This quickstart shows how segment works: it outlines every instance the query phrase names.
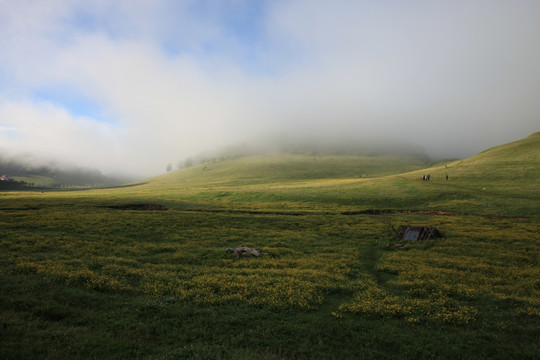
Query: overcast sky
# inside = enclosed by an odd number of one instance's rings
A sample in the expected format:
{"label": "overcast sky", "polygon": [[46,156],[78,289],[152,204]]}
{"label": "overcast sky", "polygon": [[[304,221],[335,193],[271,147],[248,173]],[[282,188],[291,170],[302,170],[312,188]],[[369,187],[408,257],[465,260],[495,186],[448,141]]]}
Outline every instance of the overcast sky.
{"label": "overcast sky", "polygon": [[389,137],[407,139],[424,147],[432,157],[470,156],[491,146],[518,139],[540,130],[540,0],[367,1],[287,0],[144,1],[140,0],[52,0],[48,1],[0,0],[0,151],[4,154],[28,153],[97,168],[107,173],[122,171],[144,177],[162,173],[167,165],[208,149],[268,134],[301,134],[305,132],[334,136],[358,134],[359,138]]}

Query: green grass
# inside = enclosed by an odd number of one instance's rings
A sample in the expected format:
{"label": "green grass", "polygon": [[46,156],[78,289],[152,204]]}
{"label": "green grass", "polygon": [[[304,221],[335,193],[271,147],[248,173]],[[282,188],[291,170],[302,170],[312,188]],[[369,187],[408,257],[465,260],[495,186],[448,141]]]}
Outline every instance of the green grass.
{"label": "green grass", "polygon": [[[413,159],[399,158],[270,156],[239,159],[198,166],[116,189],[60,192],[0,192],[0,359],[111,358],[172,359],[448,359],[537,359],[539,354],[540,300],[538,189],[540,134],[486,151],[475,157],[427,169]],[[446,237],[407,245],[404,250],[386,249],[393,227],[403,224],[436,226]],[[249,260],[236,258],[224,249],[242,244],[259,249],[269,254]],[[119,210],[110,207],[136,203],[166,204],[168,211]],[[438,216],[406,211],[437,210],[454,213]],[[378,215],[362,214],[362,210],[395,210]],[[417,180],[424,172],[432,175],[430,183]]]}

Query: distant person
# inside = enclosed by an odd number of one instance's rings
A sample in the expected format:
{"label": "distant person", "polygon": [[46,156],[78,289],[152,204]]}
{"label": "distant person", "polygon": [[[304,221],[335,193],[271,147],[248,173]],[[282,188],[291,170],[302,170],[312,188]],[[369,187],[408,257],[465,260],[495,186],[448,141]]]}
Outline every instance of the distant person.
{"label": "distant person", "polygon": [[446,181],[448,181],[448,174],[446,174]]}

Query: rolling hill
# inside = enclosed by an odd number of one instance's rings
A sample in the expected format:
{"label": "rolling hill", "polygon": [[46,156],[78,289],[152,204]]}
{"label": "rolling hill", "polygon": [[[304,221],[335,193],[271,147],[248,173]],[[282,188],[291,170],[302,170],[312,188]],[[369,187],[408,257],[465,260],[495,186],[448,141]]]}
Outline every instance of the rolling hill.
{"label": "rolling hill", "polygon": [[[415,157],[399,156],[314,156],[284,154],[268,156],[255,156],[203,164],[156,177],[118,191],[131,193],[143,198],[152,197],[160,199],[173,207],[177,204],[187,202],[203,203],[217,207],[279,209],[328,211],[403,210],[441,210],[462,213],[509,216],[536,216],[540,191],[540,186],[537,180],[540,176],[540,133],[536,133],[524,139],[489,149],[473,157],[431,167],[423,160]],[[430,174],[430,182],[421,181],[423,174]]]}

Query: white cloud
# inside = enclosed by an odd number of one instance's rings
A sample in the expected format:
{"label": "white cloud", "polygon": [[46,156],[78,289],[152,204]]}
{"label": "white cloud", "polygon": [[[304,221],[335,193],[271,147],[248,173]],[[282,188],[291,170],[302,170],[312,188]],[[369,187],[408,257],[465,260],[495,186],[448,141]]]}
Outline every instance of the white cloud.
{"label": "white cloud", "polygon": [[[418,140],[434,155],[465,156],[502,142],[513,140],[538,130],[540,110],[540,3],[533,1],[464,1],[442,2],[271,1],[262,6],[257,38],[246,42],[227,28],[235,11],[245,17],[248,2],[232,1],[221,7],[201,6],[199,2],[65,1],[0,1],[0,147],[43,153],[110,171],[118,169],[137,174],[155,174],[163,171],[165,167],[199,151],[264,133],[301,132],[381,134]],[[100,107],[103,117],[83,117],[71,112],[69,104],[35,99],[34,92],[55,87],[76,93]]]}
{"label": "white cloud", "polygon": [[98,160],[113,157],[119,158],[118,154],[111,153],[111,140],[118,138],[117,130],[112,126],[86,117],[73,117],[63,109],[47,103],[37,103],[25,101],[17,102],[4,102],[0,104],[0,119],[2,119],[2,126],[0,130],[0,141],[3,151],[9,154],[31,153],[45,159],[49,158],[58,159],[76,165],[81,165],[81,158],[87,165],[99,167],[103,164]]}

